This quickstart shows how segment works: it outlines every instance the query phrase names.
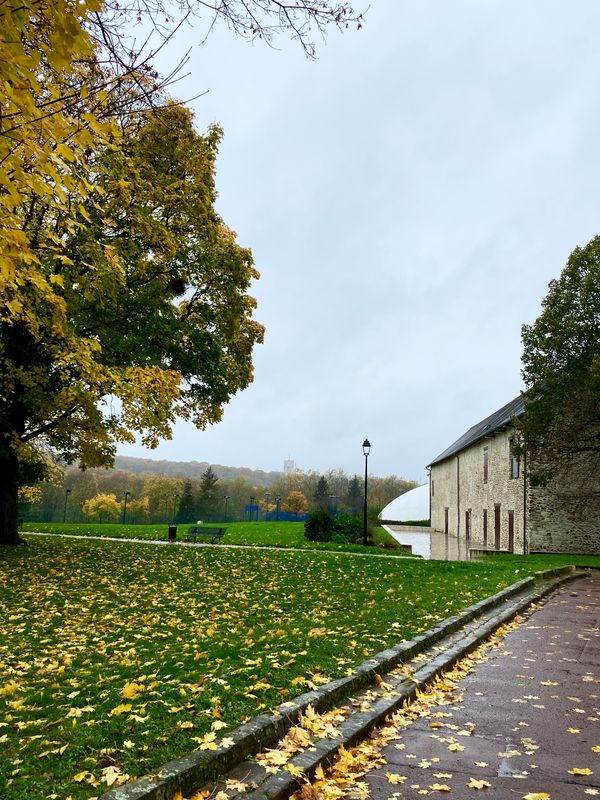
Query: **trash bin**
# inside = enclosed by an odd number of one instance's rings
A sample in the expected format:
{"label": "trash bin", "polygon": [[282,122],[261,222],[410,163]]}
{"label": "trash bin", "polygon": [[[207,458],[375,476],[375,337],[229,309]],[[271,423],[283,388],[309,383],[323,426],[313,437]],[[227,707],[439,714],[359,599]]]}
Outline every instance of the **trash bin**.
{"label": "trash bin", "polygon": [[177,525],[169,525],[168,528],[168,540],[171,541],[175,541],[177,536]]}

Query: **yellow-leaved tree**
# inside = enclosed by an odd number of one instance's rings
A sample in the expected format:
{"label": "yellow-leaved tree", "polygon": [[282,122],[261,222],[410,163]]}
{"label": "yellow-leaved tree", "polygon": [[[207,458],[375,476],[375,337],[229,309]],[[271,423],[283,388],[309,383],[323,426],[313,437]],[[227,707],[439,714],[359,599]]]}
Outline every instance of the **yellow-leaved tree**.
{"label": "yellow-leaved tree", "polygon": [[[130,441],[136,431],[150,447],[169,435],[176,416],[193,420],[200,427],[219,420],[227,400],[252,380],[252,351],[264,332],[252,317],[255,301],[246,292],[257,275],[250,251],[239,246],[233,233],[215,213],[214,169],[221,129],[213,127],[203,136],[195,131],[191,111],[170,101],[146,54],[127,49],[121,28],[133,14],[170,14],[168,2],[136,0],[126,6],[99,0],[8,0],[0,5],[0,371],[0,544],[18,544],[18,489],[38,482],[47,471],[47,451],[83,467],[112,464],[117,441]],[[276,30],[287,30],[312,55],[311,31],[332,24],[340,28],[360,19],[347,4],[304,0],[284,6],[274,0],[233,0],[225,4],[188,0],[173,5],[177,14],[222,17],[238,34],[269,39]]]}

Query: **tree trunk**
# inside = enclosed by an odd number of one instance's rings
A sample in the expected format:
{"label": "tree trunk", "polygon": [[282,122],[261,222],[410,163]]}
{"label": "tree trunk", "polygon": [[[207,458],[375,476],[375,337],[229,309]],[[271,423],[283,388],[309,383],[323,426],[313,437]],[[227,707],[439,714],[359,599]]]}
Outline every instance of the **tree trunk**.
{"label": "tree trunk", "polygon": [[21,541],[18,531],[18,459],[12,454],[0,456],[0,545],[18,545]]}

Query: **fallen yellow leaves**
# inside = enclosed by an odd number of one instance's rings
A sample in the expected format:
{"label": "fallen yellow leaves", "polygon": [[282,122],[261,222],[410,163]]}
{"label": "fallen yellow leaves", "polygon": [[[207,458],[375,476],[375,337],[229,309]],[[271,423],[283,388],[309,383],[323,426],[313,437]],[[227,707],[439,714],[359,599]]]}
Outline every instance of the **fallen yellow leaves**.
{"label": "fallen yellow leaves", "polygon": [[407,779],[407,777],[396,773],[387,772],[386,777],[389,783],[395,785],[400,785],[404,783]]}
{"label": "fallen yellow leaves", "polygon": [[569,774],[580,776],[588,776],[594,774],[592,770],[588,768],[575,768],[568,770]]}
{"label": "fallen yellow leaves", "polygon": [[491,787],[491,783],[485,780],[478,780],[474,778],[471,778],[468,784],[467,783],[468,788],[477,789],[477,790],[486,789]]}
{"label": "fallen yellow leaves", "polygon": [[129,704],[120,704],[111,710],[110,713],[111,716],[118,716],[124,713],[131,711],[133,705]]}
{"label": "fallen yellow leaves", "polygon": [[550,800],[550,794],[543,792],[535,793],[529,793],[523,796],[522,800]]}
{"label": "fallen yellow leaves", "polygon": [[446,784],[440,784],[436,783],[431,785],[429,787],[432,791],[443,792],[449,792],[451,791],[451,787]]}
{"label": "fallen yellow leaves", "polygon": [[140,692],[145,691],[145,685],[133,682],[129,682],[131,683],[126,683],[121,691],[121,696],[125,699],[135,699]]}

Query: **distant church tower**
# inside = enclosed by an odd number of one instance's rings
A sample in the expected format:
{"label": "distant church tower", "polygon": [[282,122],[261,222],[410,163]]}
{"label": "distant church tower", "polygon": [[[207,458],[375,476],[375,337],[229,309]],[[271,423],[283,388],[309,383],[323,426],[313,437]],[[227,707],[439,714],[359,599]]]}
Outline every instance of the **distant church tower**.
{"label": "distant church tower", "polygon": [[290,459],[286,459],[285,461],[284,459],[284,475],[286,475],[293,474],[296,470],[296,466],[294,461]]}

